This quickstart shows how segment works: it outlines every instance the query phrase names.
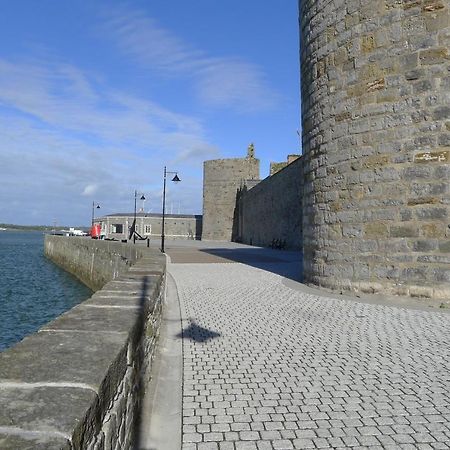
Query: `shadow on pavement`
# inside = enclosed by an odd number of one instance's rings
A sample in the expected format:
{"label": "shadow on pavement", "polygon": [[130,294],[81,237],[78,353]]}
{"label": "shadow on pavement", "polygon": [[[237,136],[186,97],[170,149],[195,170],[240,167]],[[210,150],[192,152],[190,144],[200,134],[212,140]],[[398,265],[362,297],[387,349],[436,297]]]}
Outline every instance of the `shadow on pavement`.
{"label": "shadow on pavement", "polygon": [[187,328],[183,329],[181,333],[177,334],[177,338],[188,339],[197,342],[202,342],[200,343],[206,342],[213,339],[221,336],[221,334],[211,330],[204,328],[193,322]]}
{"label": "shadow on pavement", "polygon": [[[142,282],[142,286],[140,290],[139,307],[140,314],[139,314],[136,326],[137,336],[143,336],[144,334],[146,318],[148,310],[147,300],[149,280],[147,276],[144,276]],[[143,366],[145,357],[143,346],[139,346],[137,350],[138,354],[136,355],[138,366],[134,375],[136,384],[136,395],[143,399],[144,386],[140,375],[142,366]],[[134,422],[133,439],[134,444],[133,448],[139,448],[139,430],[141,425],[142,409],[142,401],[137,401],[135,405],[135,412],[137,420]]]}
{"label": "shadow on pavement", "polygon": [[280,275],[280,276],[300,282],[303,280],[303,265],[301,252],[275,250],[258,247],[252,248],[209,248],[199,249],[199,251],[236,262],[244,264]]}

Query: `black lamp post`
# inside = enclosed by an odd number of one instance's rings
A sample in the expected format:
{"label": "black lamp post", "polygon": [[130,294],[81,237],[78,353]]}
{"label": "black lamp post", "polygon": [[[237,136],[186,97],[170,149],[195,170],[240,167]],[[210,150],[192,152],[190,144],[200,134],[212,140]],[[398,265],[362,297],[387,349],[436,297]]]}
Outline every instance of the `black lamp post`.
{"label": "black lamp post", "polygon": [[171,172],[166,170],[166,166],[164,166],[164,173],[163,194],[163,200],[162,219],[162,223],[161,244],[161,252],[164,253],[165,251],[165,207],[166,185],[166,180],[167,174],[175,174],[175,175],[172,180],[173,182],[177,183],[181,181],[179,177],[178,176],[177,172]]}
{"label": "black lamp post", "polygon": [[[133,234],[133,240],[134,244],[136,240],[136,217],[137,199],[138,192],[135,190],[134,199],[134,215]],[[142,194],[140,198],[140,200],[144,201],[145,200],[145,196]]]}
{"label": "black lamp post", "polygon": [[91,228],[94,224],[95,215],[94,217],[94,215],[95,209],[100,209],[100,205],[98,203],[96,207],[95,207],[95,203],[93,200],[92,205],[92,213]]}

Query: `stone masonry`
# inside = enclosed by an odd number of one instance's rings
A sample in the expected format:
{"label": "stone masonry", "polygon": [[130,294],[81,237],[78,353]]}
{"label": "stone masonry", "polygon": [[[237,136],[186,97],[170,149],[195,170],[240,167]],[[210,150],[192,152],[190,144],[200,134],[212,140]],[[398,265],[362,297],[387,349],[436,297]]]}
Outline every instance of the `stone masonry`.
{"label": "stone masonry", "polygon": [[240,192],[238,203],[238,231],[235,239],[246,244],[268,247],[301,250],[302,242],[302,207],[301,207],[303,192],[302,158],[293,159],[280,170],[248,190],[244,187]]}
{"label": "stone masonry", "polygon": [[335,289],[368,292],[385,292],[404,295],[445,298],[450,296],[450,241],[449,215],[450,186],[450,0],[302,0],[300,5],[303,149],[305,185],[303,216],[305,282]]}
{"label": "stone masonry", "polygon": [[223,240],[230,241],[232,238],[235,214],[236,198],[238,189],[247,184],[252,185],[259,180],[259,160],[254,157],[254,150],[250,144],[246,158],[223,159],[204,161],[203,211],[203,223],[202,240]]}

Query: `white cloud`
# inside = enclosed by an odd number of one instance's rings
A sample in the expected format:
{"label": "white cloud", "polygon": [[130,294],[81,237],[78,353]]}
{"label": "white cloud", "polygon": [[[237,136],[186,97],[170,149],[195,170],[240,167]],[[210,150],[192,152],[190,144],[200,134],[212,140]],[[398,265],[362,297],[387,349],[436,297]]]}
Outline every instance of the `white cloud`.
{"label": "white cloud", "polygon": [[204,104],[214,107],[226,107],[241,111],[258,111],[272,109],[279,101],[279,95],[269,84],[261,67],[251,63],[227,56],[212,56],[184,42],[173,33],[157,24],[155,20],[139,10],[126,10],[122,8],[105,13],[106,20],[102,28],[102,35],[112,36],[120,50],[140,64],[171,76],[183,76],[187,78],[192,78],[195,91]]}
{"label": "white cloud", "polygon": [[185,150],[187,144],[195,146],[205,145],[203,126],[198,119],[178,114],[164,108],[149,100],[134,97],[125,92],[114,91],[103,86],[95,86],[86,74],[74,67],[54,64],[31,65],[26,63],[13,63],[0,59],[0,104],[31,116],[50,126],[72,132],[85,134],[110,144],[130,144],[161,153]]}
{"label": "white cloud", "polygon": [[[134,188],[154,194],[160,190],[163,165],[178,161],[177,170],[198,179],[202,178],[197,149],[203,149],[204,154],[214,154],[218,151],[206,140],[202,123],[196,118],[175,113],[149,100],[135,97],[126,92],[113,90],[92,81],[92,77],[76,68],[65,64],[40,64],[0,60],[0,177],[2,184],[0,191],[0,222],[27,223],[51,223],[56,216],[60,224],[82,224],[84,219],[89,219],[89,204],[93,200],[102,202],[102,213],[132,211]],[[198,211],[201,207],[201,190],[188,188],[189,196],[184,206]],[[156,211],[160,209],[159,195],[150,195],[146,206]]]}
{"label": "white cloud", "polygon": [[199,79],[196,84],[196,88],[199,95],[205,102],[213,106],[226,107],[233,107],[240,111],[257,111],[269,109],[277,102],[277,94],[267,87],[268,86],[263,71],[257,66],[238,60],[229,60],[219,59],[217,60],[211,60],[210,63],[199,71]]}
{"label": "white cloud", "polygon": [[92,197],[98,190],[98,185],[94,184],[88,184],[83,190],[82,195]]}

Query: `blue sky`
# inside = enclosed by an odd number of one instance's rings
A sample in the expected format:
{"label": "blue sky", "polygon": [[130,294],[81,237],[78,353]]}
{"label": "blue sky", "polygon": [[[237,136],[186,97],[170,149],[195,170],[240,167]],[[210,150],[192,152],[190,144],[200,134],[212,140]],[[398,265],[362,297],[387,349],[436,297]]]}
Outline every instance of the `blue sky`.
{"label": "blue sky", "polygon": [[285,161],[287,154],[299,152],[300,105],[298,41],[298,0],[156,1],[99,1],[19,0],[2,2],[0,27],[0,222],[29,224],[89,225],[93,200],[101,205],[100,214],[133,211],[135,189],[146,196],[145,211],[161,212],[163,166],[179,172],[182,183],[169,186],[167,201],[169,211],[193,214],[201,213],[203,160],[244,156],[249,142],[254,142],[257,157],[261,159],[261,177],[267,177],[270,161]]}

